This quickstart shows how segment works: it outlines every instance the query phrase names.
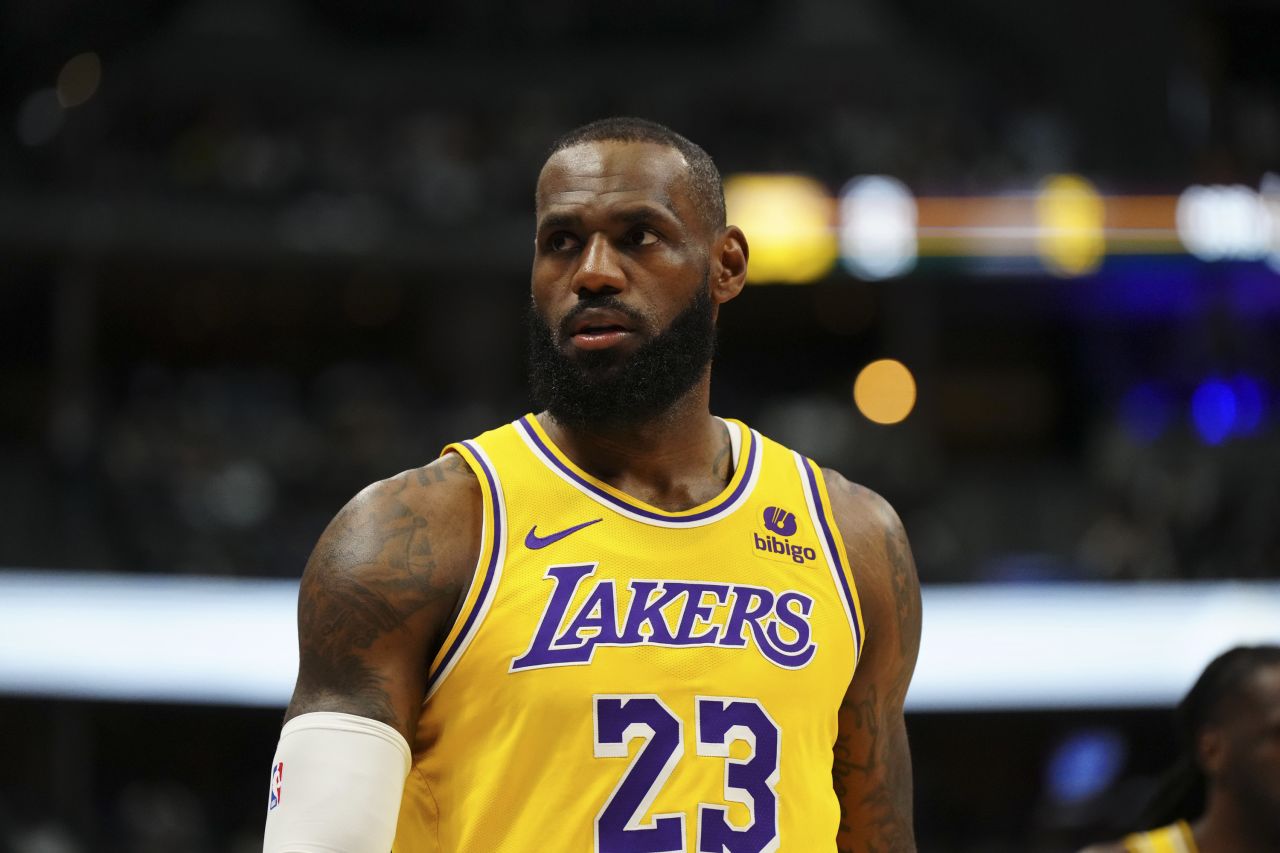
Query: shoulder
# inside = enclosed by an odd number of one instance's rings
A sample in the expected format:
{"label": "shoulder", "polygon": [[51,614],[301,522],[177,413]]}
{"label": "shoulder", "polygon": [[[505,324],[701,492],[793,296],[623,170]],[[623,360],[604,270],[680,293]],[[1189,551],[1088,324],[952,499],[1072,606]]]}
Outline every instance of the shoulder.
{"label": "shoulder", "polygon": [[823,469],[833,513],[851,563],[850,569],[859,588],[866,592],[882,591],[900,600],[900,605],[913,597],[918,598],[919,584],[905,529],[897,513],[887,500],[872,490],[851,481],[832,469]]}
{"label": "shoulder", "polygon": [[470,581],[480,544],[482,498],[479,484],[463,460],[452,454],[426,465],[371,484],[356,495],[335,516],[317,542],[302,577],[298,598],[299,674],[286,719],[312,711],[340,711],[387,722],[411,740],[414,719],[425,689],[426,667]]}
{"label": "shoulder", "polygon": [[902,523],[896,512],[886,499],[874,491],[848,479],[834,469],[822,468],[832,506],[832,510],[847,548],[882,545],[891,537],[905,536]]}
{"label": "shoulder", "polygon": [[480,512],[481,491],[479,481],[475,473],[461,455],[450,452],[423,466],[409,469],[369,485],[356,494],[343,510],[359,517],[384,517],[389,513],[395,515],[453,515],[459,512]]}
{"label": "shoulder", "polygon": [[[384,551],[388,538],[407,537],[416,532],[426,534],[427,527],[434,527],[430,534],[433,554],[460,529],[468,527],[467,521],[473,517],[478,520],[481,512],[481,489],[475,474],[459,455],[451,452],[426,465],[404,471],[394,476],[374,482],[357,493],[337,514],[322,537],[313,558],[323,557],[322,564],[362,563]],[[321,545],[338,551],[322,550]]]}
{"label": "shoulder", "polygon": [[868,662],[875,667],[911,672],[918,652],[921,627],[921,610],[919,581],[904,527],[898,515],[889,502],[872,490],[853,482],[832,469],[822,469],[833,514],[847,553],[866,629]]}
{"label": "shoulder", "polygon": [[480,484],[463,458],[451,453],[425,465],[370,484],[359,492],[337,513],[317,542],[303,574],[301,604],[305,607],[312,593],[343,593],[348,599],[358,598],[374,612],[384,606],[397,610],[436,599],[453,597],[468,583],[480,545],[482,502]]}

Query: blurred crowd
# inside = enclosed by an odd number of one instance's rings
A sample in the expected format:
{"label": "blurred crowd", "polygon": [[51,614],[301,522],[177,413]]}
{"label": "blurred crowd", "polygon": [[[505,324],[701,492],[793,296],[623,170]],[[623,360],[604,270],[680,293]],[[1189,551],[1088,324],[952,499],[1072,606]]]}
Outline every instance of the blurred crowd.
{"label": "blurred crowd", "polygon": [[[152,363],[130,369],[118,395],[100,402],[101,418],[81,457],[8,448],[1,478],[16,510],[0,520],[5,564],[229,575],[296,576],[327,519],[362,485],[431,460],[443,445],[520,415],[522,403],[434,396],[421,377],[402,363],[337,362],[306,378],[274,367],[175,369]],[[1119,407],[1099,412],[1086,427],[1079,451],[1031,460],[933,449],[907,424],[896,430],[865,422],[848,401],[817,393],[731,399],[726,411],[888,495],[904,516],[925,582],[1227,578],[1271,576],[1280,557],[1280,532],[1274,523],[1280,483],[1258,472],[1280,469],[1280,438],[1274,425],[1247,439],[1209,446],[1188,423],[1173,423],[1158,436],[1136,432]]]}

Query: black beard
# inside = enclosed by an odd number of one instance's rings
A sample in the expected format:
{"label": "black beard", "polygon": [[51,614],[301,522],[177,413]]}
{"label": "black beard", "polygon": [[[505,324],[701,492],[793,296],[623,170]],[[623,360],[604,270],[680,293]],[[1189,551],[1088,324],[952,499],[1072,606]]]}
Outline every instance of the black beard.
{"label": "black beard", "polygon": [[[554,333],[531,305],[528,316],[529,336],[529,382],[534,401],[560,423],[571,428],[593,430],[652,422],[665,413],[698,382],[712,359],[715,347],[714,311],[707,279],[685,309],[663,330],[628,355],[609,350],[579,351],[571,358],[557,345]],[[590,307],[608,308],[625,314],[636,329],[647,327],[644,318],[612,296],[601,296],[580,302],[562,323],[562,340],[577,313]]]}

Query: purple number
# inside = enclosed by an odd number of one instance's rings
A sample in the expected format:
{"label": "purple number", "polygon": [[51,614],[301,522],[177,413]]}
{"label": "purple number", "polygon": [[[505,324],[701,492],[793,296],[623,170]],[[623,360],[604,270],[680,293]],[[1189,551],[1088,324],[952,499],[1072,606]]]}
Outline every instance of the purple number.
{"label": "purple number", "polygon": [[[751,816],[751,823],[740,830],[728,822],[726,806],[699,804],[698,853],[764,853],[778,849],[778,804],[775,790],[779,779],[780,730],[758,701],[747,699],[699,697],[697,701],[697,752],[699,756],[721,757],[726,760],[724,789],[725,801],[746,804]],[[745,741],[751,748],[751,755],[745,760],[730,758],[730,745],[737,740]]]}
{"label": "purple number", "polygon": [[[681,853],[685,848],[685,817],[684,813],[656,815],[648,822],[643,822],[662,786],[671,775],[683,752],[683,723],[657,696],[647,695],[594,696],[594,753],[597,758],[627,758],[631,741],[641,738],[645,741],[595,820],[595,849],[601,853]],[[746,805],[752,821],[740,829],[727,820],[727,806],[699,803],[697,850],[701,853],[771,853],[779,848],[777,790],[781,731],[756,699],[698,697],[696,707],[697,755],[725,758],[724,800]],[[732,759],[729,748],[736,740],[748,743],[752,752],[747,759]]]}
{"label": "purple number", "polygon": [[682,722],[655,696],[594,696],[594,753],[597,758],[626,758],[630,741],[641,737],[645,742],[598,815],[595,824],[596,850],[602,853],[679,853],[684,850],[685,814],[655,815],[649,823],[643,822],[659,790],[671,774],[680,758],[683,737]]}

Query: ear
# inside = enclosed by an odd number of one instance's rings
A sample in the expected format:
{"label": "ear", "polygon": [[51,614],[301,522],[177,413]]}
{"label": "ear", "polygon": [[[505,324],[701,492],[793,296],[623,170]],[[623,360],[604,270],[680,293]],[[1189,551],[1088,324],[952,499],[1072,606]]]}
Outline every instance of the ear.
{"label": "ear", "polygon": [[1201,731],[1196,740],[1196,748],[1198,763],[1208,778],[1214,778],[1218,776],[1225,761],[1226,747],[1225,734],[1218,728],[1209,728]]}
{"label": "ear", "polygon": [[744,233],[736,226],[728,226],[713,246],[711,262],[711,295],[717,305],[725,303],[736,297],[745,285],[749,252],[749,248]]}

